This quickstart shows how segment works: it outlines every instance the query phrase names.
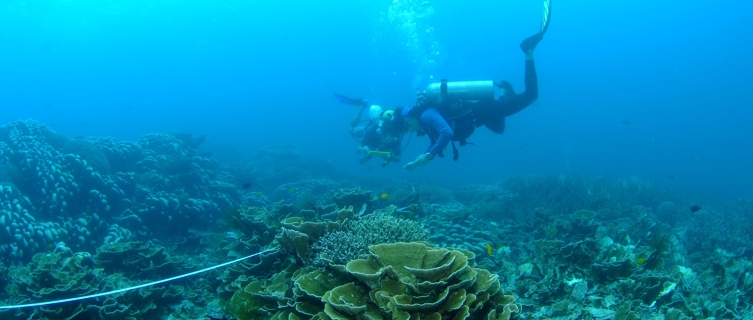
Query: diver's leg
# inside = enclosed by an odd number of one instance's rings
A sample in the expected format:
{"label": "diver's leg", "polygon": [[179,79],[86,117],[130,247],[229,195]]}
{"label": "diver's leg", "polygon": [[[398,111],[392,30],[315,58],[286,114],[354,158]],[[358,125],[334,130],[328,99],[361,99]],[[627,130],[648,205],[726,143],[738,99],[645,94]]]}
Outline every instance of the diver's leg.
{"label": "diver's leg", "polygon": [[349,133],[354,134],[356,128],[361,122],[362,115],[363,113],[368,107],[367,105],[362,105],[361,107],[355,114],[351,121],[349,129]]}
{"label": "diver's leg", "polygon": [[527,54],[525,64],[525,91],[519,94],[511,95],[499,100],[497,114],[499,116],[504,120],[503,118],[514,114],[520,111],[534,102],[538,97],[538,84],[536,70],[532,52]]}
{"label": "diver's leg", "polygon": [[488,128],[491,131],[497,134],[503,134],[505,130],[505,117],[494,117],[488,119],[484,122],[484,126]]}
{"label": "diver's leg", "polygon": [[476,123],[484,126],[493,132],[501,135],[505,129],[505,118],[502,114],[502,107],[507,99],[508,98],[502,97],[498,100],[486,101],[479,101],[473,104],[472,108]]}
{"label": "diver's leg", "polygon": [[551,19],[551,0],[544,0],[544,13],[541,24],[540,31],[533,35],[525,39],[521,42],[520,47],[526,55],[525,68],[525,92],[518,94],[507,96],[499,101],[500,107],[498,111],[501,116],[505,117],[517,113],[535,101],[538,97],[538,89],[537,76],[535,68],[533,53],[536,47],[541,40],[548,29]]}

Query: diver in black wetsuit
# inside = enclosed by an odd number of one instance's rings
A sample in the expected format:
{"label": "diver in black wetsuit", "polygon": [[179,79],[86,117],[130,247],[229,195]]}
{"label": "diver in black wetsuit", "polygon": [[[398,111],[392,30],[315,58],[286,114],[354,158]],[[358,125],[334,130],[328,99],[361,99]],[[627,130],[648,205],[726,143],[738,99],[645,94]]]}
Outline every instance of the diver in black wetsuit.
{"label": "diver in black wetsuit", "polygon": [[530,105],[538,98],[538,86],[533,54],[534,49],[542,39],[548,28],[551,16],[551,0],[545,1],[545,10],[541,25],[540,31],[521,42],[520,47],[526,55],[525,68],[525,92],[518,94],[515,93],[510,83],[504,80],[499,84],[495,84],[500,90],[500,98],[497,100],[484,100],[476,102],[473,107],[473,112],[476,118],[476,126],[483,125],[495,133],[502,134],[505,129],[505,118],[518,112]]}
{"label": "diver in black wetsuit", "polygon": [[[515,93],[509,82],[503,81],[499,84],[495,84],[500,90],[500,97],[496,100],[492,98],[472,99],[478,101],[464,101],[460,99],[425,99],[418,103],[416,107],[402,110],[400,114],[404,119],[409,131],[418,131],[419,135],[426,134],[431,140],[429,147],[413,161],[404,166],[405,171],[411,171],[418,167],[428,164],[435,156],[443,156],[443,149],[452,142],[454,160],[458,160],[458,152],[454,144],[457,140],[462,147],[467,144],[466,140],[474,131],[476,127],[485,126],[497,134],[502,134],[505,129],[505,118],[520,111],[534,102],[538,96],[537,79],[533,56],[533,51],[542,39],[549,26],[551,15],[551,0],[544,0],[544,14],[539,32],[523,40],[519,47],[526,54],[525,79],[525,91],[519,94]],[[440,87],[443,93],[440,97],[445,96],[449,97],[447,83],[445,79]]]}

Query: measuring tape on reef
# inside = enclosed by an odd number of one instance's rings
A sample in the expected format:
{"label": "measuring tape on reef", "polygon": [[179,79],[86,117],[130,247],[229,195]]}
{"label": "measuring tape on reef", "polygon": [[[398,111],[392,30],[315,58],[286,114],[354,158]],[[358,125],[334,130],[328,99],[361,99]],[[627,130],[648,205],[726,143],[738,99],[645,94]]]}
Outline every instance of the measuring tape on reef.
{"label": "measuring tape on reef", "polygon": [[104,296],[128,291],[143,288],[167,282],[194,275],[229,265],[238,262],[269,252],[277,250],[278,249],[269,249],[248,256],[214,266],[196,271],[181,275],[157,281],[130,287],[107,292],[96,294],[73,298],[52,301],[18,305],[4,306],[0,306],[0,310],[19,308],[36,307],[62,303],[75,301]]}

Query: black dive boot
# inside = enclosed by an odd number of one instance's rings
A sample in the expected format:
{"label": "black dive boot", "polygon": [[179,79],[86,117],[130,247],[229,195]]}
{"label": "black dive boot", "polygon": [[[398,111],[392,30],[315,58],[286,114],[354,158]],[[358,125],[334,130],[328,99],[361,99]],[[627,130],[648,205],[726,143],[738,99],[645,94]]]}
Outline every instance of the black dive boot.
{"label": "black dive boot", "polygon": [[527,38],[521,42],[520,47],[525,54],[528,54],[529,52],[534,50],[538,44],[543,38],[543,33],[539,32]]}

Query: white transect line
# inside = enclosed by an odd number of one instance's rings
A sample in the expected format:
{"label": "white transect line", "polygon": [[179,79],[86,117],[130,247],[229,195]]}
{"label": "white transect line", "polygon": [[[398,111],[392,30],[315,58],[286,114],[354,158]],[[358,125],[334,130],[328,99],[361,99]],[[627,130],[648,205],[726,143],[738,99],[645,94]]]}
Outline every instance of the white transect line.
{"label": "white transect line", "polygon": [[19,308],[36,307],[81,300],[103,296],[114,294],[146,287],[190,276],[226,266],[252,257],[260,255],[268,252],[278,250],[276,249],[268,249],[263,251],[241,258],[218,265],[196,271],[181,275],[157,281],[112,291],[108,292],[72,298],[52,301],[18,305],[4,306],[0,306],[0,310]]}

